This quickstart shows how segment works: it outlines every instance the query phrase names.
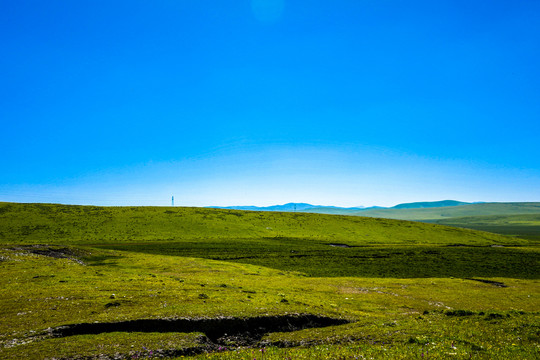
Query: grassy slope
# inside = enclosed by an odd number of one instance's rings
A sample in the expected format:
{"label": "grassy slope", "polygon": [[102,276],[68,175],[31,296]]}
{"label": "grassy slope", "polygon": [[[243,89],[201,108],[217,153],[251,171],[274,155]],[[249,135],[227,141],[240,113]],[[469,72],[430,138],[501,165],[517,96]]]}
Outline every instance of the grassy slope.
{"label": "grassy slope", "polygon": [[345,242],[350,245],[400,244],[404,245],[421,244],[435,244],[444,245],[453,244],[484,245],[512,243],[518,245],[526,242],[493,234],[436,225],[385,219],[300,213],[256,212],[200,208],[134,207],[107,207],[0,203],[0,243],[93,244],[190,241],[253,240],[266,240],[286,238],[325,242]]}
{"label": "grassy slope", "polygon": [[[147,357],[152,350],[204,346],[197,334],[155,333],[84,335],[56,339],[35,337],[49,327],[78,322],[106,322],[141,318],[243,316],[292,313],[308,313],[347,318],[357,322],[346,326],[267,335],[267,343],[324,344],[324,348],[269,349],[265,359],[300,358],[320,359],[362,355],[383,358],[418,358],[428,349],[431,357],[475,358],[535,358],[538,354],[540,324],[537,305],[540,300],[538,249],[526,246],[528,241],[486,233],[435,225],[390,220],[308,214],[243,212],[208,209],[171,208],[109,208],[31,204],[0,204],[0,307],[3,320],[0,324],[0,358],[10,359],[128,354]],[[35,254],[29,244],[59,244],[53,248],[67,248],[73,259],[61,259]],[[251,349],[234,353],[220,353],[213,358],[255,358]],[[505,283],[506,289],[466,278],[488,278]],[[359,247],[348,248],[330,247],[329,242],[340,242]],[[452,316],[451,309],[466,309],[465,316]],[[486,245],[511,243],[520,247],[491,247]],[[96,249],[96,245],[129,251]]]}
{"label": "grassy slope", "polygon": [[536,241],[540,241],[540,214],[522,214],[520,215],[499,215],[485,216],[461,217],[435,221],[435,223],[484,231],[507,235],[516,236],[527,239]]}

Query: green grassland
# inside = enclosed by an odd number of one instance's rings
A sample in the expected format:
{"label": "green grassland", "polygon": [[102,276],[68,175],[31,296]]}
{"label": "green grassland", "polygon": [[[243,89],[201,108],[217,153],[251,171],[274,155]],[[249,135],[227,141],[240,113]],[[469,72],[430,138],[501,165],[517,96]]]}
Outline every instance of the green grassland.
{"label": "green grassland", "polygon": [[523,238],[531,240],[540,241],[540,214],[520,214],[518,215],[503,215],[481,216],[461,217],[435,221],[435,223],[458,227],[462,227],[512,236]]}
{"label": "green grassland", "polygon": [[438,244],[443,245],[463,243],[470,245],[514,244],[519,245],[528,242],[496,235],[445,227],[385,219],[344,216],[318,215],[302,213],[259,212],[200,208],[160,207],[105,207],[40,204],[18,204],[0,203],[0,238],[2,242],[77,244],[144,243],[180,241],[208,241],[217,242],[234,240],[273,239],[287,238],[313,241],[346,242],[350,245],[385,245]]}
{"label": "green grassland", "polygon": [[[1,203],[0,208],[0,296],[0,359],[37,358],[147,358],[174,357],[210,359],[340,359],[371,358],[534,359],[540,355],[540,258],[537,243],[532,240],[440,225],[384,219],[312,214],[257,212],[191,208],[136,207],[99,207]],[[269,332],[248,347],[235,337],[222,340],[218,345],[209,343],[206,333],[199,331],[165,331],[157,327],[136,331],[108,331],[61,336],[55,335],[58,328],[76,324],[112,324],[147,319],[212,319],[219,326],[221,319],[245,319],[265,317],[297,316],[308,314],[346,320],[348,324],[283,332]]]}
{"label": "green grassland", "polygon": [[377,209],[353,212],[347,215],[353,215],[375,217],[417,221],[434,220],[442,220],[461,217],[501,215],[540,214],[540,203],[528,202],[522,202],[520,203],[483,203],[441,207],[433,208]]}

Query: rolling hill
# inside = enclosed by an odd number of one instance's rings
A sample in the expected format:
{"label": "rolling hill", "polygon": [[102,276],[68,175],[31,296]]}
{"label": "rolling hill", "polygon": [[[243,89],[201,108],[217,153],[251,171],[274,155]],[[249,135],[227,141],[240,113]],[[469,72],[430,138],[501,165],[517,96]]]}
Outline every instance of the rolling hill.
{"label": "rolling hill", "polygon": [[99,244],[131,242],[212,241],[237,239],[279,239],[290,238],[331,242],[346,242],[351,245],[394,244],[453,244],[457,243],[486,244],[507,243],[510,239],[502,236],[439,225],[389,219],[304,213],[244,211],[202,208],[164,207],[109,207],[39,204],[0,203],[0,242],[5,243],[91,244]]}

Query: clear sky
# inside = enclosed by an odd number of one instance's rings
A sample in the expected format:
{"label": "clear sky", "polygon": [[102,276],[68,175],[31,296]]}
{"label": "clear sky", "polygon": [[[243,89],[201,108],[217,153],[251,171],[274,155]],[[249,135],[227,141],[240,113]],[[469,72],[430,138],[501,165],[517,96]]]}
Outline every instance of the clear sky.
{"label": "clear sky", "polygon": [[342,0],[324,1],[253,0],[61,1],[0,0],[0,201],[109,205],[169,205],[174,194],[176,205],[267,205],[295,202],[343,206],[393,205],[404,202],[452,199],[464,201],[540,201],[540,1],[457,0],[453,1]]}

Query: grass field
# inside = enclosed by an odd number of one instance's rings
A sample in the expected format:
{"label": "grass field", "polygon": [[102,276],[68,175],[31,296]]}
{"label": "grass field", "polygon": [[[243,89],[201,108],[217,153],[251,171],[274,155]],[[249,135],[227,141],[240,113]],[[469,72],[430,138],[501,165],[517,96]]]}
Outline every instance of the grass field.
{"label": "grass field", "polygon": [[507,235],[536,241],[540,241],[540,214],[521,214],[517,215],[500,215],[484,216],[462,217],[436,221],[435,223],[453,226],[473,229]]}
{"label": "grass field", "polygon": [[540,255],[537,241],[433,224],[370,218],[309,214],[249,212],[193,208],[120,207],[116,208],[0,203],[0,304],[2,319],[0,326],[0,359],[41,358],[121,358],[284,359],[426,358],[533,359],[540,355]]}

